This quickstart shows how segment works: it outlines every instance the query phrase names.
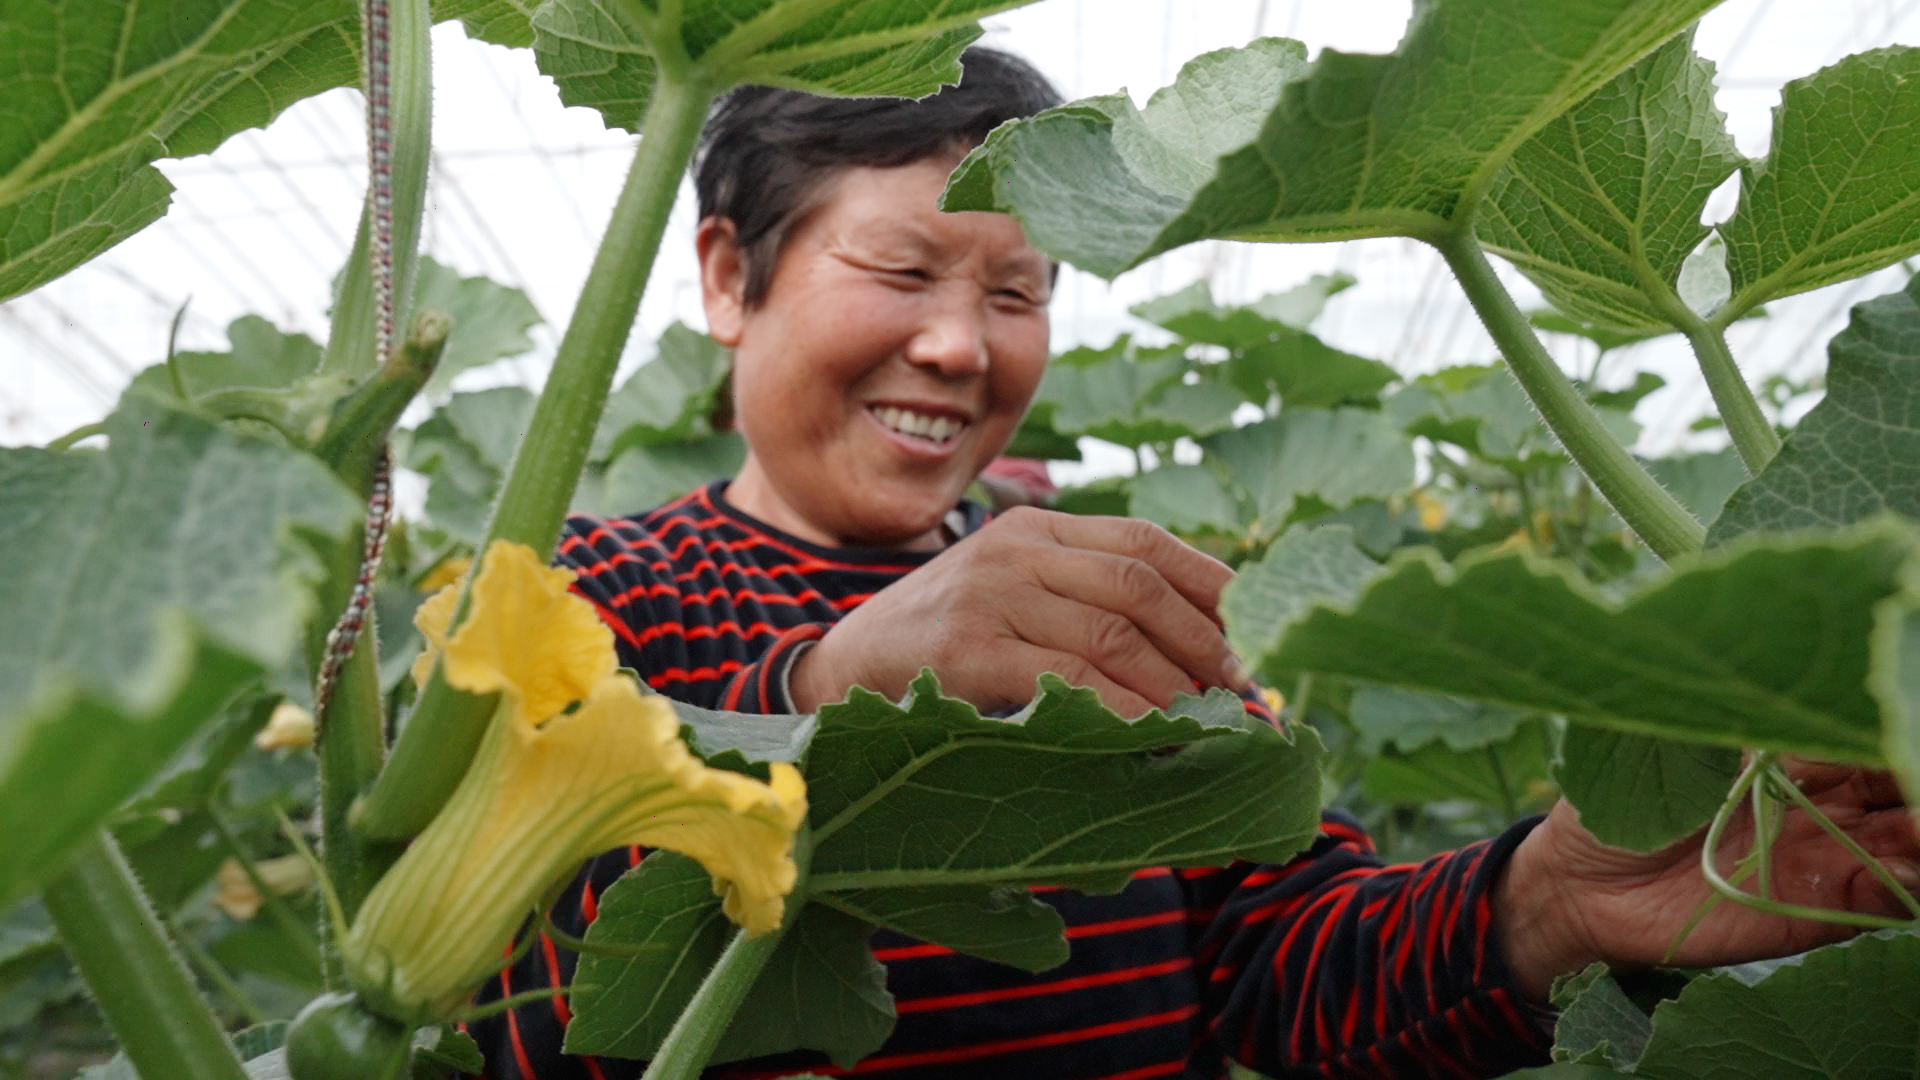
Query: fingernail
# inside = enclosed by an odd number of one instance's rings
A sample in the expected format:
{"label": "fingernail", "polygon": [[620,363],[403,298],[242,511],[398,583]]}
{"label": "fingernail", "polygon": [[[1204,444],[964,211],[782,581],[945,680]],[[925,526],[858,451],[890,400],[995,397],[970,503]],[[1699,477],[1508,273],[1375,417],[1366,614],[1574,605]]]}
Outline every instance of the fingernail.
{"label": "fingernail", "polygon": [[1246,685],[1251,682],[1252,676],[1243,660],[1235,653],[1229,651],[1228,656],[1224,669],[1224,674],[1229,688],[1237,689]]}
{"label": "fingernail", "polygon": [[1883,864],[1894,879],[1911,892],[1920,892],[1920,865],[1909,859],[1883,859]]}

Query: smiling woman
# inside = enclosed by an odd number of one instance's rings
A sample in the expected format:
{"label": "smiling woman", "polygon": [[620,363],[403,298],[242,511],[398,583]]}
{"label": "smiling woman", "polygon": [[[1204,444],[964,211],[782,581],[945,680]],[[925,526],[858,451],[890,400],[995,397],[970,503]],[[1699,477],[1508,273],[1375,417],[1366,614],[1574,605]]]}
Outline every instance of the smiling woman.
{"label": "smiling woman", "polygon": [[940,524],[973,479],[1010,439],[1038,383],[1047,359],[1049,264],[1010,218],[992,214],[941,215],[935,204],[958,155],[887,168],[853,167],[830,180],[821,202],[791,234],[761,302],[748,303],[749,261],[729,218],[707,217],[698,236],[710,333],[733,351],[736,422],[751,450],[728,495],[734,505],[797,536],[829,546],[871,545],[935,551],[947,541]]}
{"label": "smiling woman", "polygon": [[[1000,122],[1050,106],[1054,95],[1018,60],[975,48],[961,84],[927,100],[825,100],[785,91],[743,90],[710,119],[700,172],[702,292],[713,337],[734,350],[735,419],[751,450],[739,476],[631,518],[572,519],[558,555],[615,633],[621,661],[661,692],[697,705],[749,713],[808,712],[861,686],[899,699],[923,667],[938,672],[945,693],[994,712],[1025,705],[1043,672],[1092,688],[1121,715],[1137,716],[1199,686],[1252,689],[1221,634],[1217,604],[1230,570],[1147,522],[1016,509],[989,523],[961,494],[1010,439],[1045,369],[1052,266],[1007,216],[939,213],[936,202],[961,154]],[[1289,865],[1143,872],[1119,895],[1040,894],[1069,925],[1071,959],[1043,975],[1002,967],[884,931],[872,943],[888,969],[900,1024],[860,1072],[889,1077],[977,1076],[988,1069],[1053,1078],[1222,1076],[1228,1054],[1275,1073],[1303,1063],[1330,1063],[1338,1075],[1424,1075],[1451,1061],[1487,1076],[1539,1059],[1547,1039],[1524,1010],[1486,914],[1504,867],[1533,824],[1416,867],[1381,868],[1364,835],[1336,814],[1310,852]],[[637,1076],[637,1062],[562,1054],[569,1012],[542,1001],[473,1025],[495,1079]],[[551,909],[555,926],[580,936],[641,852],[630,848],[596,858]],[[487,1001],[569,983],[578,958],[556,941],[544,941],[482,994]],[[754,1078],[827,1067],[813,1054],[721,1064],[707,1075]]]}

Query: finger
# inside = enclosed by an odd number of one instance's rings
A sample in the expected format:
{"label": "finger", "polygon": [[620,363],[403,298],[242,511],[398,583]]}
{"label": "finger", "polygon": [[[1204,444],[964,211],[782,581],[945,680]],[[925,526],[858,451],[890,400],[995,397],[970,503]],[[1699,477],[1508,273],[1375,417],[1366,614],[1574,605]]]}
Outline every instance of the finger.
{"label": "finger", "polygon": [[1009,669],[1027,672],[1024,692],[1011,698],[1010,702],[1023,704],[1031,699],[1038,674],[1050,672],[1059,676],[1071,685],[1093,689],[1104,705],[1122,717],[1131,719],[1141,716],[1155,708],[1151,702],[1113,681],[1087,661],[1077,656],[1024,642],[1016,642],[1009,647],[1007,657]]}
{"label": "finger", "polygon": [[[1130,619],[1116,612],[1041,590],[1023,600],[1017,611],[1009,612],[1010,626],[1021,639],[1036,646],[1079,659],[1116,684],[1158,707],[1167,707],[1177,693],[1192,691],[1193,680],[1183,668],[1164,655]],[[1208,627],[1207,632],[1217,637],[1219,633]]]}
{"label": "finger", "polygon": [[1097,550],[1138,559],[1151,565],[1173,588],[1217,625],[1220,593],[1235,575],[1225,564],[1189,546],[1159,526],[1137,519],[1072,515],[1050,512],[1035,512],[1055,541],[1069,547]]}
{"label": "finger", "polygon": [[[1140,559],[1098,551],[1059,547],[1039,547],[1033,552],[1025,570],[1050,593],[1122,618],[1130,629],[1150,642],[1155,653],[1176,665],[1201,686],[1236,687],[1243,678],[1238,672],[1239,664],[1213,620],[1179,591],[1152,565]],[[1097,632],[1088,644],[1133,647],[1133,638],[1111,621],[1081,616],[1082,628]],[[1111,673],[1105,652],[1079,652]]]}

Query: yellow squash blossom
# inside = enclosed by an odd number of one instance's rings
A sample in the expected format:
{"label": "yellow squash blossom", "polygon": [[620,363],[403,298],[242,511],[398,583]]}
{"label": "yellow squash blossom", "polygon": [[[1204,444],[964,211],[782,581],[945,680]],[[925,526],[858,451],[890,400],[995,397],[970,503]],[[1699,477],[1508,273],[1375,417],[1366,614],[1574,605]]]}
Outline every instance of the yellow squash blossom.
{"label": "yellow squash blossom", "polygon": [[442,811],[372,891],[354,921],[345,948],[355,986],[398,1013],[427,1022],[455,1015],[476,985],[501,965],[503,950],[546,892],[592,855],[629,845],[663,848],[693,857],[711,874],[727,915],[751,934],[777,929],[797,876],[791,845],[806,813],[805,783],[791,765],[773,764],[770,783],[703,765],[683,744],[672,705],[617,672],[612,636],[585,601],[567,591],[574,575],[545,565],[525,546],[497,541],[488,551],[471,596],[469,616],[448,639],[457,586],[425,602],[415,619],[430,645],[414,675],[422,679],[440,656],[448,683],[469,693],[501,693],[501,705],[467,774]]}

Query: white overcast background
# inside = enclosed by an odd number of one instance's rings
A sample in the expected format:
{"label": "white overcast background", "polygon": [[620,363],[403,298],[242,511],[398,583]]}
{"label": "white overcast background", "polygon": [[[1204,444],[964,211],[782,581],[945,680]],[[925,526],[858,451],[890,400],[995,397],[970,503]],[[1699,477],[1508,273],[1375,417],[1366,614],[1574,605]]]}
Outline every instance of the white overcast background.
{"label": "white overcast background", "polygon": [[[366,183],[360,95],[346,88],[297,104],[269,128],[243,133],[210,156],[159,164],[178,189],[167,217],[105,255],[35,292],[0,305],[0,444],[38,444],[105,415],[132,374],[163,356],[169,318],[191,296],[180,339],[183,349],[224,349],[227,322],[254,312],[289,330],[324,339],[329,282],[347,254]],[[436,114],[424,251],[445,264],[525,289],[544,318],[532,355],[464,378],[460,386],[540,381],[557,344],[631,156],[632,136],[607,129],[590,109],[565,108],[529,52],[474,42],[453,23],[435,30]],[[1329,342],[1412,373],[1494,358],[1496,352],[1437,256],[1412,241],[1378,240],[1326,245],[1199,244],[1165,256],[1110,283],[1069,270],[1053,305],[1055,345],[1102,344],[1139,324],[1125,313],[1130,304],[1205,278],[1222,301],[1247,301],[1321,271],[1345,270],[1360,283],[1335,299],[1316,328]],[[1029,58],[1073,98],[1126,88],[1141,102],[1193,56],[1264,35],[1295,37],[1317,50],[1391,51],[1412,7],[1405,0],[1044,0],[987,20],[988,42]],[[1893,43],[1920,44],[1920,0],[1731,0],[1703,20],[1696,47],[1719,65],[1719,104],[1743,153],[1764,154],[1780,87],[1856,51]],[[1816,373],[1851,304],[1900,286],[1907,271],[1898,268],[1772,305],[1773,317],[1734,326],[1731,345],[1753,382],[1776,371]],[[1709,410],[1709,399],[1683,344],[1672,338],[1637,347],[1608,369],[1618,378],[1639,367],[1664,374],[1671,385],[1642,403],[1643,449],[1660,453],[1686,438],[1685,423]],[[702,326],[691,245],[693,211],[689,184],[673,218],[625,360],[628,369],[646,361],[656,334],[676,318]],[[1584,370],[1592,355],[1582,343],[1549,337],[1549,345],[1571,370]],[[1130,454],[1091,456],[1093,471],[1130,467]],[[1709,221],[1728,212],[1731,188],[1709,205]],[[1507,274],[1525,306],[1538,297],[1517,275]]]}

